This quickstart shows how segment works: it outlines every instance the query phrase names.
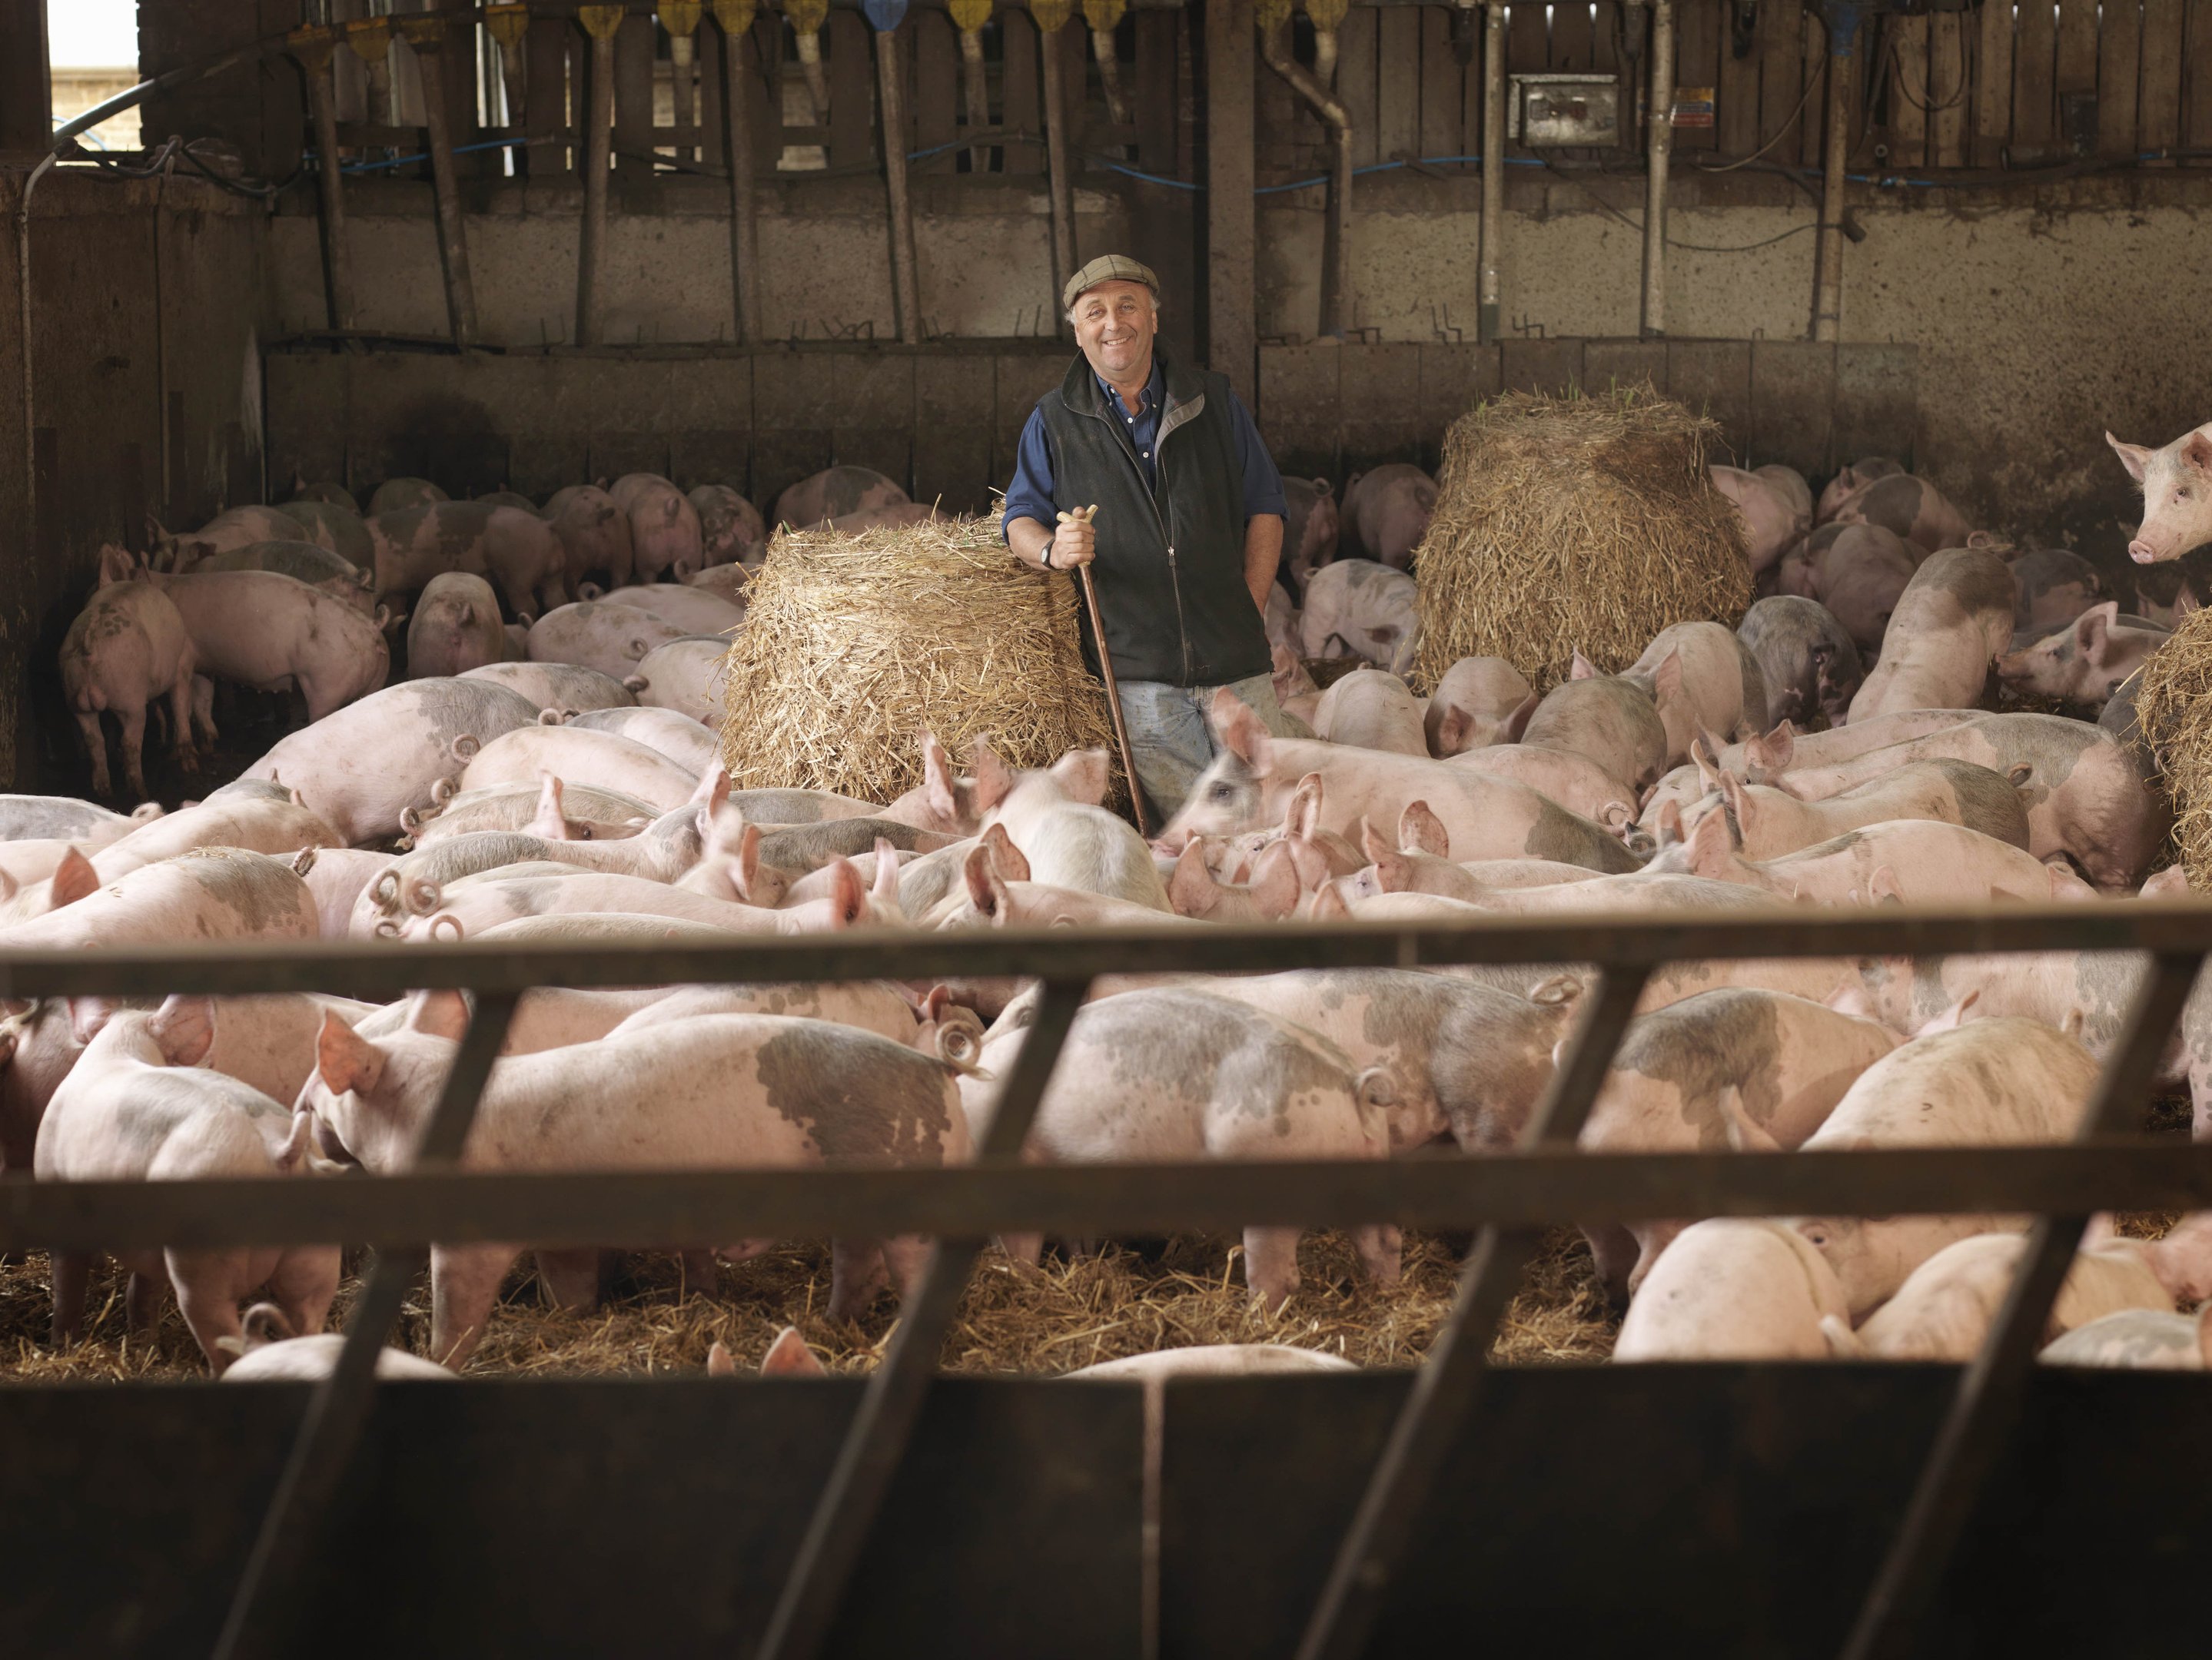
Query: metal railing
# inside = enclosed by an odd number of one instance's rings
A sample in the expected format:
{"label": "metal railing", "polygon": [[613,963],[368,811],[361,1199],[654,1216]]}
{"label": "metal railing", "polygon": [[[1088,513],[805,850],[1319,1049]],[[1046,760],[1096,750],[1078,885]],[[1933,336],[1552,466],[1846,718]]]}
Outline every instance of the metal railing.
{"label": "metal railing", "polygon": [[[990,1233],[1360,1224],[1481,1225],[1454,1301],[1370,1479],[1300,1645],[1306,1660],[1361,1653],[1443,1461],[1478,1407],[1492,1338],[1545,1224],[1726,1214],[2033,1213],[2041,1217],[2003,1309],[1956,1393],[1844,1652],[1852,1660],[1902,1651],[1922,1620],[1984,1479],[2014,1421],[2045,1322],[2091,1211],[2212,1206],[2212,1146],[2172,1146],[2129,1135],[2212,937],[2212,909],[2136,903],[1981,909],[1517,918],[1437,927],[999,931],[979,934],[846,933],[711,945],[518,951],[487,946],[0,953],[0,996],[241,994],[303,988],[388,1000],[418,988],[474,989],[475,1011],[408,1175],[328,1183],[0,1183],[0,1250],[366,1242],[380,1248],[333,1373],[316,1387],[232,1602],[217,1653],[282,1648],[295,1605],[276,1598],[301,1579],[374,1404],[374,1365],[428,1240],[510,1239],[586,1246],[610,1238],[929,1234],[936,1243],[822,1490],[759,1654],[781,1660],[817,1653],[905,1450],[977,1252]],[[520,995],[532,987],[991,977],[1041,980],[1042,999],[971,1166],[948,1170],[737,1171],[606,1175],[469,1175],[453,1169]],[[2149,959],[2075,1145],[1796,1154],[1581,1155],[1573,1146],[1650,975],[1685,959],[1928,956],[2049,950],[2136,951]],[[1585,964],[1591,971],[1569,1045],[1516,1153],[1371,1162],[1024,1167],[1016,1159],[1078,1010],[1098,976],[1472,964]]]}

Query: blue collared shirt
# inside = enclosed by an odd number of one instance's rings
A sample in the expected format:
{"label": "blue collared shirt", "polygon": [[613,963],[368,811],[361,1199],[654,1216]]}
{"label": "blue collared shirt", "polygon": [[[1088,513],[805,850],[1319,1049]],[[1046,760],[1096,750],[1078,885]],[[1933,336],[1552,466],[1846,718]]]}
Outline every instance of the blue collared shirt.
{"label": "blue collared shirt", "polygon": [[[1043,417],[1033,408],[1018,442],[1015,475],[1005,495],[1002,526],[1018,517],[1029,518],[1048,528],[1056,524],[1054,464]],[[1248,410],[1232,392],[1230,402],[1243,482],[1245,520],[1263,514],[1285,515],[1286,507],[1280,474],[1261,439]],[[1156,489],[1158,435],[1164,401],[1164,373],[1157,356],[1134,416],[1123,405],[1113,386],[1102,377],[1096,377],[1108,408],[1122,421],[1147,487]]]}

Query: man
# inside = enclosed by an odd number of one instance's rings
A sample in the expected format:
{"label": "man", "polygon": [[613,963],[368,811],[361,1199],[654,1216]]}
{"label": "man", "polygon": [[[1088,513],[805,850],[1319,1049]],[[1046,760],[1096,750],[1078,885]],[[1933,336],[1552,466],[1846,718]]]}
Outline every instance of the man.
{"label": "man", "polygon": [[[1296,736],[1275,700],[1263,613],[1282,549],[1285,502],[1280,475],[1225,378],[1172,363],[1158,347],[1158,283],[1152,270],[1124,255],[1105,255],[1087,264],[1066,283],[1062,299],[1082,352],[1060,386],[1039,400],[1021,436],[1014,479],[1005,494],[1004,531],[1010,549],[1030,566],[1063,571],[1093,563],[1103,642],[1115,674],[1133,765],[1159,824],[1171,818],[1215,751],[1206,714],[1215,690],[1226,685],[1280,736]],[[1087,652],[1101,648],[1085,628]]]}

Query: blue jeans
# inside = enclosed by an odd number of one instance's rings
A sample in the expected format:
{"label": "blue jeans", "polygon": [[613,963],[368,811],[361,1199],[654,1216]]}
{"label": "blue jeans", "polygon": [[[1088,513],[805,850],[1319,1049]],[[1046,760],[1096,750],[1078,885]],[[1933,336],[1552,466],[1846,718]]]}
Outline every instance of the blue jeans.
{"label": "blue jeans", "polygon": [[[1207,716],[1218,687],[1180,687],[1164,683],[1122,680],[1117,684],[1135,771],[1151,809],[1154,830],[1164,825],[1182,806],[1193,784],[1219,752]],[[1249,704],[1271,733],[1286,739],[1308,735],[1291,726],[1277,701],[1271,673],[1262,673],[1230,684],[1226,689]]]}

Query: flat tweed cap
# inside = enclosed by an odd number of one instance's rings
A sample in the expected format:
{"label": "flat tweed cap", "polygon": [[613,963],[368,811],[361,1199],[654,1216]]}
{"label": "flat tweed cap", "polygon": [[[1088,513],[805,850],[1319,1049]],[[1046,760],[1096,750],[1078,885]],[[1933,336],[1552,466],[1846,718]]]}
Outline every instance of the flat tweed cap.
{"label": "flat tweed cap", "polygon": [[1160,288],[1155,273],[1147,266],[1132,258],[1119,254],[1106,254],[1091,260],[1072,276],[1063,289],[1063,308],[1071,308],[1080,295],[1097,285],[1111,281],[1126,281],[1143,283],[1158,298]]}

